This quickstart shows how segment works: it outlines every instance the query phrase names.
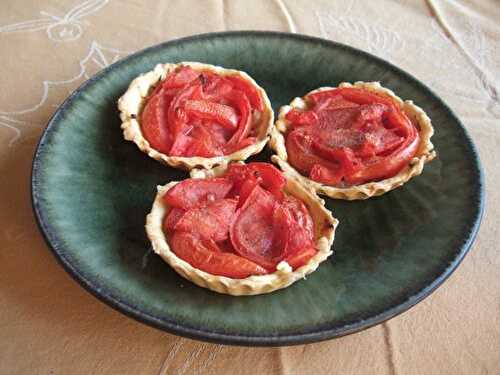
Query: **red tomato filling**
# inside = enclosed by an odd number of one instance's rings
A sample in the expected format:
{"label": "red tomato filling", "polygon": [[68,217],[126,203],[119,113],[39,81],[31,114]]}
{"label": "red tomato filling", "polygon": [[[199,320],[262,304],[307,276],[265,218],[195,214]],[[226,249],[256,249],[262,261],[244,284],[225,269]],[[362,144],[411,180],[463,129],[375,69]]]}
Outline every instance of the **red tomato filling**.
{"label": "red tomato filling", "polygon": [[304,265],[317,253],[314,244],[314,226],[312,218],[305,204],[293,196],[284,194],[285,179],[279,170],[270,164],[257,162],[246,164],[231,164],[224,176],[215,178],[184,180],[168,190],[163,199],[170,209],[163,222],[163,227],[173,252],[194,267],[212,274],[237,278],[242,278],[274,272],[278,263],[285,260],[295,269]]}
{"label": "red tomato filling", "polygon": [[305,99],[309,104],[308,110],[291,109],[285,118],[293,124],[286,136],[286,146],[290,163],[301,173],[316,181],[330,185],[342,187],[356,185],[392,177],[405,167],[415,155],[419,142],[419,134],[417,129],[392,99],[358,88],[338,88],[309,94]]}
{"label": "red tomato filling", "polygon": [[153,148],[167,155],[174,156],[192,156],[211,157],[229,154],[256,142],[252,135],[253,111],[264,111],[263,100],[257,88],[249,82],[238,76],[220,76],[211,72],[198,71],[186,66],[182,66],[171,73],[157,86],[149,96],[140,118],[143,134]]}

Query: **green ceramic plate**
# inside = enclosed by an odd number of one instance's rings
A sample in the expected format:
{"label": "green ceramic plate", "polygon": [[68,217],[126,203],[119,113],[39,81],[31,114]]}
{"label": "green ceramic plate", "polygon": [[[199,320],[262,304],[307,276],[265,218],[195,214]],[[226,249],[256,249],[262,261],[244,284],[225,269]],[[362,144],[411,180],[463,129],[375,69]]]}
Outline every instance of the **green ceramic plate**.
{"label": "green ceramic plate", "polygon": [[[34,209],[41,229],[55,255],[70,274],[90,292],[116,309],[147,324],[184,336],[223,343],[250,345],[285,345],[318,341],[354,332],[384,321],[409,308],[427,296],[451,274],[469,249],[478,229],[483,207],[482,175],[477,153],[459,120],[441,100],[419,81],[385,61],[347,46],[306,36],[265,32],[232,32],[196,36],[170,42],[144,50],[105,69],[74,92],[55,113],[40,141],[33,164],[32,191]],[[186,173],[165,167],[139,151],[135,145],[122,139],[116,101],[134,77],[153,68],[159,62],[176,62],[184,60],[205,62],[246,71],[266,89],[275,109],[314,88],[346,81],[380,81],[403,98],[410,98],[427,111],[437,129],[433,141],[440,155],[425,168],[424,173],[400,188],[381,197],[357,202],[327,200],[328,207],[340,221],[332,257],[307,279],[272,294],[252,297],[234,297],[218,294],[198,287],[183,279],[152,252],[144,230],[145,216],[149,212],[157,185],[187,177]],[[257,158],[267,159],[270,152],[264,152]]]}

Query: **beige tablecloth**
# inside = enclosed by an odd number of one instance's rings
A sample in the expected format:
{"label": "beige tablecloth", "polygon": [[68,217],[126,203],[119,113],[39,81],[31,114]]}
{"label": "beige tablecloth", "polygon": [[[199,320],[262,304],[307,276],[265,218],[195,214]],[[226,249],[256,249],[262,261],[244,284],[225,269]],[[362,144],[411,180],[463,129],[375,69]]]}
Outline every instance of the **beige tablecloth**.
{"label": "beige tablecloth", "polygon": [[[500,5],[496,0],[442,1],[315,1],[307,0],[211,1],[181,0],[173,1],[61,0],[25,1],[3,0],[0,5],[0,262],[0,374],[47,374],[129,373],[134,374],[275,374],[500,374],[500,259],[498,230],[500,209],[500,122]],[[465,124],[479,149],[486,175],[487,201],[485,216],[473,249],[450,279],[430,297],[409,311],[383,324],[354,335],[321,343],[287,348],[243,348],[207,344],[178,337],[147,327],[116,312],[87,293],[64,272],[49,252],[35,224],[30,203],[30,169],[35,145],[49,117],[65,97],[86,79],[104,67],[130,53],[166,40],[197,33],[237,29],[279,30],[314,35],[350,44],[390,60],[424,81],[449,103]]]}

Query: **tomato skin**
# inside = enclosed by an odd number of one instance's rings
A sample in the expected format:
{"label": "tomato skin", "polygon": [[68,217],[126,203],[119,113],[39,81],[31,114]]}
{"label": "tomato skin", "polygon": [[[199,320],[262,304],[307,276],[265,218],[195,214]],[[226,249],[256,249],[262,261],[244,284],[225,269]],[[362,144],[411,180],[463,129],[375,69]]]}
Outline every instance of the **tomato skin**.
{"label": "tomato skin", "polygon": [[257,185],[259,185],[259,181],[255,178],[254,177],[250,177],[243,182],[239,191],[238,206],[238,208],[244,205],[244,204],[249,196]]}
{"label": "tomato skin", "polygon": [[221,125],[219,123],[208,120],[204,120],[203,123],[205,130],[210,133],[213,140],[213,143],[218,145],[218,146],[222,151],[225,147],[225,145],[231,136],[232,131]]}
{"label": "tomato skin", "polygon": [[346,181],[351,184],[357,185],[371,181],[379,180],[392,177],[404,168],[411,160],[417,151],[420,140],[418,133],[415,137],[399,147],[397,151],[393,152],[390,156],[384,157],[369,165],[365,165],[365,167],[351,175],[347,176]]}
{"label": "tomato skin", "polygon": [[181,182],[170,188],[162,198],[164,202],[170,206],[176,207],[187,210],[204,204],[211,200],[216,200],[225,198],[228,194],[233,186],[233,182],[228,179],[216,177],[218,178],[196,179],[188,179]]}
{"label": "tomato skin", "polygon": [[216,121],[227,128],[232,130],[236,129],[238,122],[238,116],[236,112],[232,107],[214,102],[203,100],[187,100],[185,104],[185,109],[187,113],[202,118]]}
{"label": "tomato skin", "polygon": [[164,154],[168,154],[172,143],[172,138],[167,127],[167,117],[165,109],[167,106],[167,99],[160,89],[157,94],[149,99],[141,115],[141,127],[145,137],[153,147]]}
{"label": "tomato skin", "polygon": [[[285,200],[282,203],[282,209],[286,211],[291,219],[288,228],[291,235],[289,236],[285,254],[285,259],[287,259],[294,255],[297,255],[305,251],[309,248],[314,247],[314,224],[312,218],[304,204],[293,196],[287,196]],[[296,266],[291,265],[293,269]]]}
{"label": "tomato skin", "polygon": [[292,218],[298,225],[305,230],[307,237],[312,241],[314,237],[314,223],[312,218],[305,204],[301,201],[293,196],[289,195],[282,201],[283,206],[289,211]]}
{"label": "tomato skin", "polygon": [[342,174],[339,168],[336,169],[330,168],[322,164],[315,164],[311,169],[309,173],[309,178],[315,181],[323,183],[329,185],[336,185],[340,183],[342,179]]}
{"label": "tomato skin", "polygon": [[211,274],[237,279],[241,279],[254,275],[263,275],[269,272],[262,267],[249,260],[233,254],[220,251],[213,251],[218,246],[213,242],[207,242],[197,238],[190,233],[180,232],[175,232],[171,237],[169,241],[172,250],[176,255],[196,268]]}
{"label": "tomato skin", "polygon": [[177,134],[177,135],[170,149],[169,155],[173,156],[181,156],[187,153],[187,151],[192,144],[193,140],[193,138],[181,132],[181,133]]}
{"label": "tomato skin", "polygon": [[337,98],[340,96],[345,101],[354,103],[359,104],[367,104],[380,103],[388,105],[394,105],[394,102],[389,97],[383,96],[373,92],[364,89],[349,87],[344,87],[342,88],[336,88],[329,90],[322,91],[311,94],[310,93],[307,97],[315,103],[325,100],[332,97]]}
{"label": "tomato skin", "polygon": [[187,66],[181,66],[180,68],[173,72],[168,75],[162,85],[163,87],[168,89],[175,88],[179,88],[184,86],[188,84],[197,78],[200,74],[191,68]]}
{"label": "tomato skin", "polygon": [[203,85],[204,99],[209,100],[219,100],[229,94],[233,89],[232,84],[223,77],[217,75],[211,72],[203,72],[201,76],[202,78]]}
{"label": "tomato skin", "polygon": [[258,185],[256,185],[246,200],[243,206],[236,211],[235,218],[232,223],[230,229],[230,238],[236,253],[245,258],[250,260],[269,270],[274,270],[277,264],[282,258],[283,249],[273,247],[274,234],[273,233],[273,211],[276,201],[273,196]]}
{"label": "tomato skin", "polygon": [[335,148],[327,147],[322,144],[318,142],[313,142],[314,149],[323,157],[338,164],[342,174],[347,175],[353,173],[361,168],[361,161],[357,159],[354,153],[350,148],[344,147],[337,147]]}
{"label": "tomato skin", "polygon": [[307,248],[301,251],[291,255],[289,257],[285,258],[285,260],[292,268],[294,270],[306,264],[315,254],[316,256],[317,250],[313,247],[307,247]]}
{"label": "tomato skin", "polygon": [[254,137],[247,137],[243,139],[243,140],[236,144],[232,144],[224,148],[227,154],[230,154],[237,151],[242,149],[248,146],[256,143],[257,139]]}
{"label": "tomato skin", "polygon": [[168,128],[174,138],[175,138],[188,126],[187,123],[188,117],[183,107],[186,101],[194,97],[199,97],[201,94],[201,83],[198,81],[193,84],[188,85],[180,90],[177,94],[172,100],[168,109]]}
{"label": "tomato skin", "polygon": [[311,111],[300,111],[295,109],[291,109],[285,116],[286,119],[291,122],[295,125],[310,125],[314,124],[319,120],[318,116],[315,112]]}
{"label": "tomato skin", "polygon": [[419,141],[418,131],[404,113],[397,107],[397,103],[390,98],[364,89],[348,87],[323,91],[310,94],[305,98],[312,104],[310,110],[318,115],[318,121],[300,121],[286,136],[286,146],[290,163],[301,173],[307,175],[312,179],[330,185],[357,185],[394,176],[411,161],[417,150]]}
{"label": "tomato skin", "polygon": [[231,163],[228,167],[224,176],[233,183],[233,187],[230,193],[231,198],[238,195],[245,181],[249,179],[248,167],[246,165],[238,163]]}
{"label": "tomato skin", "polygon": [[228,169],[225,175],[228,179],[232,180],[234,184],[233,189],[234,194],[239,194],[240,199],[239,206],[243,205],[246,199],[256,185],[258,184],[271,193],[278,199],[282,199],[283,195],[282,190],[284,188],[286,181],[280,171],[275,167],[269,163],[257,162],[253,162],[245,165],[239,164],[231,164]]}
{"label": "tomato skin", "polygon": [[[310,215],[307,209],[303,203],[292,196],[288,196],[280,203],[275,206],[273,214],[274,246],[283,249],[281,259],[287,261],[292,268],[295,269],[306,263],[310,259],[311,255],[310,249],[314,249],[314,224]],[[312,254],[314,256],[315,250]]]}
{"label": "tomato skin", "polygon": [[164,231],[168,232],[172,232],[174,230],[175,226],[177,223],[182,217],[186,211],[182,209],[174,207],[173,206],[165,217],[163,223],[163,227]]}
{"label": "tomato skin", "polygon": [[[256,139],[251,133],[253,122],[252,109],[264,110],[264,104],[259,90],[248,81],[237,76],[222,76],[209,71],[197,71],[188,66],[181,66],[166,76],[164,81],[160,82],[149,95],[141,115],[141,126],[144,136],[154,149],[171,156],[190,156],[212,157],[231,153],[255,143]],[[202,138],[192,135],[191,132],[194,128],[198,133],[202,132],[199,127],[209,127]],[[227,130],[221,132],[214,124]]]}
{"label": "tomato skin", "polygon": [[[311,247],[314,251],[314,223],[309,211],[303,202],[292,196],[284,195],[279,189],[283,188],[286,182],[280,171],[271,164],[257,162],[246,164],[231,164],[224,177],[185,180],[168,190],[163,197],[164,202],[170,206],[170,211],[163,221],[163,229],[167,234],[172,251],[178,256],[197,268],[212,274],[236,278],[243,278],[252,275],[260,275],[275,271],[278,263],[286,259],[294,269],[306,263],[311,256]],[[279,197],[272,191],[278,188]]]}
{"label": "tomato skin", "polygon": [[251,107],[260,111],[264,111],[264,104],[258,89],[246,80],[236,75],[232,76],[226,76],[225,80],[230,82],[236,90],[239,90],[245,93],[248,98]]}
{"label": "tomato skin", "polygon": [[272,194],[278,199],[283,199],[283,193],[282,191],[286,183],[286,181],[281,172],[274,166],[268,163],[260,162],[253,162],[246,165],[252,171],[254,176],[259,180],[259,184],[268,191]]}
{"label": "tomato skin", "polygon": [[242,141],[248,134],[250,130],[251,126],[251,108],[249,100],[243,92],[235,90],[231,92],[230,96],[228,98],[236,107],[238,110],[240,118],[238,124],[238,128],[228,142],[226,147],[230,148],[236,144]]}
{"label": "tomato skin", "polygon": [[205,240],[212,239],[217,242],[226,240],[228,237],[229,226],[236,209],[237,201],[233,199],[221,199],[207,204],[200,207],[192,208],[184,213],[175,225],[174,230],[179,231],[195,233],[197,237]]}
{"label": "tomato skin", "polygon": [[317,155],[316,154],[313,149],[313,140],[306,128],[298,128],[289,133],[286,139],[286,148],[288,152],[288,159],[291,165],[292,165],[303,174],[308,175],[315,165],[322,165],[326,168],[334,170],[338,167],[335,164],[324,159]]}
{"label": "tomato skin", "polygon": [[218,144],[216,138],[212,136],[206,126],[201,125],[193,126],[193,129],[190,134],[193,140],[187,150],[182,154],[185,156],[192,156],[211,157],[221,155],[223,154],[222,146]]}

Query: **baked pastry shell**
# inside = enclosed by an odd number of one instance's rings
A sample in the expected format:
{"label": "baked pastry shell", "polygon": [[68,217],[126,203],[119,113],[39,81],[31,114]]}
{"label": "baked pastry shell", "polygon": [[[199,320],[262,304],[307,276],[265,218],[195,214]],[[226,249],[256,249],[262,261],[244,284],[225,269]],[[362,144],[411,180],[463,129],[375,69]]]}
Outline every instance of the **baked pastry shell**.
{"label": "baked pastry shell", "polygon": [[[274,163],[278,164],[283,171],[297,179],[306,187],[316,192],[336,199],[353,200],[362,200],[375,196],[379,196],[402,185],[413,177],[422,173],[425,164],[434,159],[436,153],[431,140],[434,130],[430,119],[421,107],[416,105],[410,100],[404,101],[389,89],[385,88],[378,82],[361,82],[347,83],[341,83],[338,87],[350,87],[361,88],[391,98],[409,118],[415,124],[419,126],[420,144],[414,157],[407,166],[394,176],[383,180],[366,183],[349,187],[335,187],[312,180],[298,172],[293,166],[288,163],[288,156],[285,144],[285,136],[291,124],[285,117],[288,112],[293,109],[306,109],[308,104],[301,98],[296,98],[288,105],[280,107],[278,118],[271,132],[271,139],[269,144],[276,154],[271,158]],[[307,94],[334,89],[334,87],[321,87]]]}
{"label": "baked pastry shell", "polygon": [[[274,116],[270,101],[265,91],[245,72],[197,62],[181,62],[176,64],[169,63],[159,64],[151,71],[140,75],[131,82],[126,92],[118,99],[118,107],[122,122],[121,126],[124,138],[135,143],[139,149],[157,161],[175,168],[190,170],[197,167],[209,169],[217,165],[235,161],[245,160],[252,155],[259,153],[265,146],[269,139],[270,132],[273,126]],[[209,71],[221,76],[239,76],[243,79],[250,82],[259,92],[263,100],[264,108],[259,117],[254,116],[253,120],[256,124],[256,142],[230,154],[208,158],[204,157],[189,157],[169,156],[152,147],[142,132],[140,121],[141,114],[149,95],[156,85],[179,66],[188,66],[196,70]]]}
{"label": "baked pastry shell", "polygon": [[[310,274],[333,253],[331,249],[334,239],[335,232],[338,222],[324,206],[324,201],[311,191],[305,188],[295,178],[290,178],[285,174],[286,180],[285,193],[292,195],[301,200],[307,207],[313,219],[315,231],[315,245],[317,252],[306,264],[294,270],[284,261],[279,263],[275,272],[271,274],[250,276],[242,279],[236,279],[211,274],[196,268],[176,255],[171,249],[167,241],[167,237],[162,228],[163,220],[171,208],[162,200],[162,196],[179,181],[171,182],[163,186],[158,186],[158,191],[151,210],[146,219],[146,231],[155,252],[163,258],[177,273],[201,287],[207,288],[216,292],[238,296],[269,293],[286,287]],[[226,171],[228,165],[223,165],[210,170],[200,170],[196,169],[191,172],[192,178],[204,178],[220,176]]]}

